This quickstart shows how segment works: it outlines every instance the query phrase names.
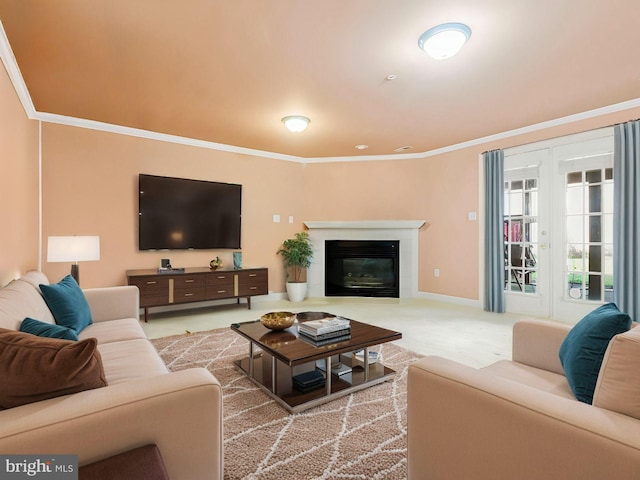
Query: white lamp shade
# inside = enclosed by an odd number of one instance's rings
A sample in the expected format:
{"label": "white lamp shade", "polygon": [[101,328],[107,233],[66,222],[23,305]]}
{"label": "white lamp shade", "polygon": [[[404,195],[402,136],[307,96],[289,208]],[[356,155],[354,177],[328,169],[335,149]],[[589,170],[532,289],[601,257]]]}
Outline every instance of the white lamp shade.
{"label": "white lamp shade", "polygon": [[458,23],[450,23],[436,26],[426,31],[420,38],[418,43],[421,48],[434,59],[444,59],[449,58],[457,54],[469,38],[472,33],[468,26]]}
{"label": "white lamp shade", "polygon": [[47,262],[66,262],[95,261],[100,259],[100,243],[99,236],[48,236]]}
{"label": "white lamp shade", "polygon": [[304,131],[307,127],[310,121],[307,117],[293,115],[295,116],[287,116],[281,119],[288,130],[292,132],[297,133]]}

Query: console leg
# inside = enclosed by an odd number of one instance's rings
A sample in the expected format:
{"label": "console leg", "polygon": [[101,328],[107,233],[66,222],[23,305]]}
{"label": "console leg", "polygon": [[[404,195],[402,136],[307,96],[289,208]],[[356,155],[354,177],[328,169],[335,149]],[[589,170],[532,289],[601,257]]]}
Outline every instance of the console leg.
{"label": "console leg", "polygon": [[247,299],[248,309],[251,310],[251,297],[247,297]]}

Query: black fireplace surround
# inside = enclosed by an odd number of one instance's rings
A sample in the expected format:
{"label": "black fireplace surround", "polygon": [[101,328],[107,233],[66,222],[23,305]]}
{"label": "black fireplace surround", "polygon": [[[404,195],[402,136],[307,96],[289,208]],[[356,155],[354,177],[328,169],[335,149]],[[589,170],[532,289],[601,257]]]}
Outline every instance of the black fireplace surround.
{"label": "black fireplace surround", "polygon": [[388,297],[399,298],[399,241],[387,240],[380,241],[370,240],[327,240],[325,244],[325,296],[334,296]]}

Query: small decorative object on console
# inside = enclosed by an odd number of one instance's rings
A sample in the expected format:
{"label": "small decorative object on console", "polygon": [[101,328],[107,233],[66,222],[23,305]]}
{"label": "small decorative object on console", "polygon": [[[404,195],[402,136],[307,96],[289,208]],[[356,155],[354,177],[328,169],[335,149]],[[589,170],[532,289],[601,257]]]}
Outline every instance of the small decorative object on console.
{"label": "small decorative object on console", "polygon": [[217,255],[216,258],[210,261],[210,268],[213,270],[215,270],[221,267],[222,265],[222,261]]}
{"label": "small decorative object on console", "polygon": [[233,252],[233,259],[234,269],[241,269],[242,267],[242,252]]}
{"label": "small decorative object on console", "polygon": [[289,312],[271,312],[261,316],[261,323],[266,327],[272,330],[282,330],[288,328],[292,326],[296,318],[296,314]]}

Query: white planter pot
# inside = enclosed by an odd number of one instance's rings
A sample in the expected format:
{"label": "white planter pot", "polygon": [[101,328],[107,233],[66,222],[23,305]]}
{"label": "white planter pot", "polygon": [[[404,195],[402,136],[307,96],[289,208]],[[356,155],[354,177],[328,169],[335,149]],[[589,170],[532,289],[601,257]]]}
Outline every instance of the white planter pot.
{"label": "white planter pot", "polygon": [[302,282],[292,283],[286,282],[286,288],[289,299],[292,302],[300,302],[304,300],[306,294],[307,286],[307,282]]}

